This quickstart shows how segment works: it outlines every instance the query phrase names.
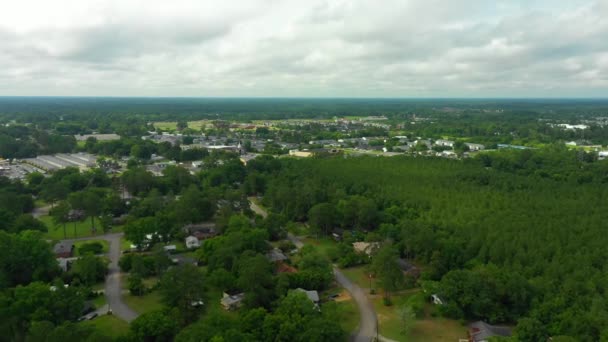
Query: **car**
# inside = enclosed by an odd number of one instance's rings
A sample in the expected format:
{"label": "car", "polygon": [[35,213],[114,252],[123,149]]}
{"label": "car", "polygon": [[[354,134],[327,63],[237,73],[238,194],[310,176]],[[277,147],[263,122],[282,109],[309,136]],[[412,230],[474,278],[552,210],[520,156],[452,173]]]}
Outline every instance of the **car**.
{"label": "car", "polygon": [[328,295],[328,299],[331,300],[333,300],[340,296],[340,294],[330,294],[332,295]]}
{"label": "car", "polygon": [[89,320],[92,320],[98,316],[98,314],[96,313],[92,313],[86,316],[88,317],[85,319]]}

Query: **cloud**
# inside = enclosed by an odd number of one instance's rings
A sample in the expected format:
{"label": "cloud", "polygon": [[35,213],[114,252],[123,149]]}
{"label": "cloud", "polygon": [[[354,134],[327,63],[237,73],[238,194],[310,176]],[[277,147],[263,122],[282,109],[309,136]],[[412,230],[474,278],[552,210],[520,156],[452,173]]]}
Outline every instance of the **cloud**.
{"label": "cloud", "polygon": [[63,0],[50,2],[38,1],[10,2],[0,14],[0,94],[11,95],[252,96],[381,96],[385,97],[448,96],[605,96],[608,85],[608,21],[608,5],[605,0],[589,1],[546,1],[420,0],[353,1],[343,0],[250,0],[231,3],[224,1],[116,1],[92,0],[84,2]]}

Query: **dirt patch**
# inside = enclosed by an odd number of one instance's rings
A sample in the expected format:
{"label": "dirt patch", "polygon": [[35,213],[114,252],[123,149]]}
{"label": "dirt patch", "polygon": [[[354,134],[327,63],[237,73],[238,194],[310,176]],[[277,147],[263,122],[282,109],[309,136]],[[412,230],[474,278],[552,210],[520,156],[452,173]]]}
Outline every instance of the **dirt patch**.
{"label": "dirt patch", "polygon": [[338,294],[340,294],[337,298],[333,299],[336,301],[334,302],[339,302],[348,301],[352,299],[353,298],[349,295],[351,294],[345,290],[343,290]]}

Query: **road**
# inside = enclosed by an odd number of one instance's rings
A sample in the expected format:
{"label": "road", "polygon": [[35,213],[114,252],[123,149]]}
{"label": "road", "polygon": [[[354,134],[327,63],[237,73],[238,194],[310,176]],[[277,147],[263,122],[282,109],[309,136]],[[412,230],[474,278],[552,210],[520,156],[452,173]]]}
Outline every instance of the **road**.
{"label": "road", "polygon": [[63,240],[73,242],[77,241],[96,240],[104,240],[109,242],[109,249],[108,256],[110,260],[109,271],[105,281],[105,294],[107,303],[113,314],[126,321],[130,322],[137,318],[138,314],[126,305],[122,298],[122,288],[120,284],[120,270],[118,264],[118,262],[121,256],[120,245],[120,240],[123,235],[122,233],[117,233],[113,234],[109,234],[94,236],[73,239]]}

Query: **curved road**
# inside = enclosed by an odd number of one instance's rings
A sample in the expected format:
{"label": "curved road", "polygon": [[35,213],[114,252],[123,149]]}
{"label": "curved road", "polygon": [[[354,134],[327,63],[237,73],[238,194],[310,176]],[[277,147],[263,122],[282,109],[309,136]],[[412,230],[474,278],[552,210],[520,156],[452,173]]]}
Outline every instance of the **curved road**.
{"label": "curved road", "polygon": [[104,240],[109,242],[109,249],[108,256],[110,260],[109,271],[105,281],[105,296],[109,307],[112,311],[113,314],[126,321],[129,322],[137,318],[138,314],[126,305],[122,299],[122,288],[120,284],[120,270],[118,264],[121,255],[120,248],[120,239],[123,235],[123,233],[115,233],[113,234],[109,234],[72,239],[62,240],[72,242],[76,241],[97,240]]}

